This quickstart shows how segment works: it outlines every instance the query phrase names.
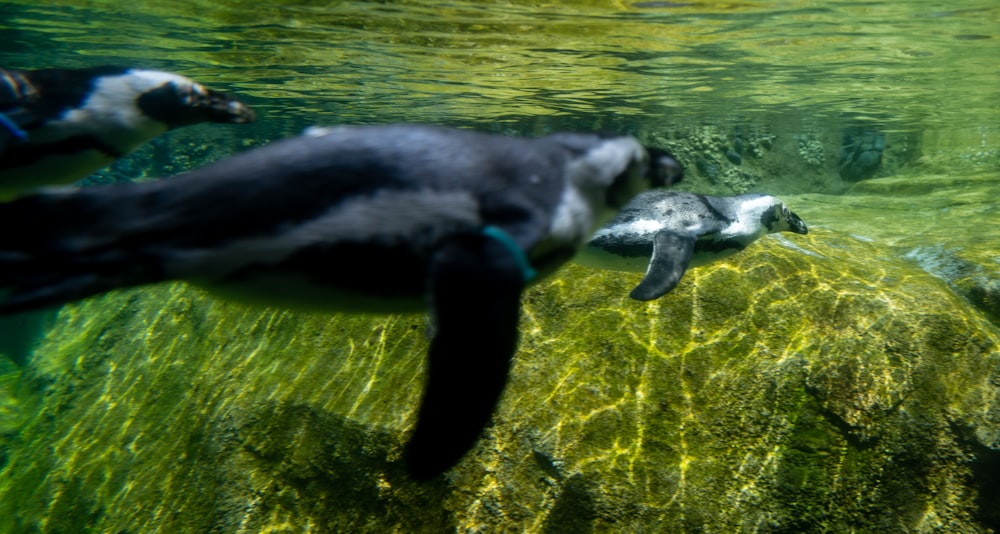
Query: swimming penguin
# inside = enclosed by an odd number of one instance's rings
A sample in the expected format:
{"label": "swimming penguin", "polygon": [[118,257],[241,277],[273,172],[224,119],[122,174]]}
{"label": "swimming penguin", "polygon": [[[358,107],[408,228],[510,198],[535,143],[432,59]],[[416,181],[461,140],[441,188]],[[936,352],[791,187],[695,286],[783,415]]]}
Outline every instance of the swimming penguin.
{"label": "swimming penguin", "polygon": [[637,196],[609,223],[597,231],[574,261],[587,266],[620,271],[645,272],[645,277],[629,295],[636,300],[651,300],[662,296],[674,289],[689,266],[698,266],[733,255],[766,234],[782,231],[804,234],[808,231],[804,222],[776,197],[759,194],[719,197],[680,192],[650,191]]}
{"label": "swimming penguin", "polygon": [[430,309],[436,326],[429,350],[428,380],[414,431],[405,451],[408,468],[416,478],[430,478],[453,466],[475,442],[501,394],[516,344],[520,294],[525,286],[549,274],[570,259],[596,229],[639,192],[680,179],[680,167],[672,157],[647,152],[634,138],[561,133],[535,139],[507,137],[420,124],[323,128],[231,157],[176,178],[92,188],[47,190],[0,205],[0,225],[19,231],[0,233],[0,314],[64,303],[117,288],[171,280],[186,280],[229,298],[304,309],[343,311],[403,312]]}
{"label": "swimming penguin", "polygon": [[9,198],[43,185],[72,183],[96,171],[170,129],[202,122],[235,123],[251,123],[256,116],[250,108],[234,98],[208,89],[183,76],[167,72],[129,68],[104,66],[81,69],[49,69],[25,71],[0,69],[0,199]]}

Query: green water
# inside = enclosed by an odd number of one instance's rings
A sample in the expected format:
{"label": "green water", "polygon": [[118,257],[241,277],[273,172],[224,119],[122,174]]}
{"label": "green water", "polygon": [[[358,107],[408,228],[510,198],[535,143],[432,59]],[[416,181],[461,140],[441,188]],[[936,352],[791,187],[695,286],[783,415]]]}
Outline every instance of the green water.
{"label": "green water", "polygon": [[[419,397],[425,323],[421,317],[328,317],[251,309],[215,301],[179,284],[110,294],[12,328],[22,333],[0,359],[0,532],[439,531],[445,527],[471,531],[862,532],[992,532],[1000,526],[1000,371],[1000,6],[993,2],[776,2],[536,1],[454,2],[18,1],[0,2],[0,66],[22,69],[116,63],[176,71],[244,98],[259,114],[251,127],[199,126],[167,134],[93,179],[105,182],[174,174],[315,124],[429,122],[528,135],[561,129],[626,131],[677,149],[689,168],[684,189],[723,194],[753,190],[781,195],[810,226],[811,235],[764,239],[731,262],[690,272],[674,294],[639,308],[624,297],[637,280],[573,267],[526,296],[521,347],[506,400],[482,450],[446,484],[416,487],[392,463]],[[872,179],[854,182],[838,175],[838,147],[851,129],[876,132],[886,140],[884,160]],[[737,165],[725,160],[737,133],[769,148]]]}
{"label": "green water", "polygon": [[829,120],[872,120],[889,128],[913,130],[994,128],[998,122],[1000,39],[1000,8],[992,2],[784,2],[780,3],[624,2],[268,2],[262,5],[226,0],[182,2],[3,2],[0,24],[4,34],[0,60],[9,67],[72,66],[125,62],[174,69],[251,97],[270,123],[361,122],[392,120],[489,123],[539,116],[616,119],[651,128],[701,121],[794,120],[825,126]]}

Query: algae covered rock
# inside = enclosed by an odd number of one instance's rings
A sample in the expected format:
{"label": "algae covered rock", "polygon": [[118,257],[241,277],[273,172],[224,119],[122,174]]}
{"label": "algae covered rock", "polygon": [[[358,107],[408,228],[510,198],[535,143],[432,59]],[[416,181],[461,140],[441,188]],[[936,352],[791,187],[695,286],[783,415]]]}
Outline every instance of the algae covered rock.
{"label": "algae covered rock", "polygon": [[[482,463],[493,466],[491,483],[475,483],[478,473],[461,480],[478,488],[479,496],[517,507],[517,492],[530,481],[549,481],[530,502],[553,502],[548,511],[538,512],[557,529],[560,509],[573,510],[570,517],[589,517],[592,528],[637,531],[663,526],[666,531],[842,531],[861,524],[866,531],[896,531],[941,525],[953,531],[979,531],[991,507],[977,507],[976,499],[997,497],[976,493],[976,469],[989,470],[1000,454],[997,331],[939,283],[869,243],[821,231],[804,239],[769,238],[716,269],[695,269],[674,293],[645,307],[615,299],[626,294],[634,279],[581,272],[572,285],[554,283],[545,302],[579,302],[581,287],[590,289],[580,308],[564,305],[553,330],[567,333],[561,344],[524,345],[492,447],[484,448]],[[503,515],[480,513],[474,522],[499,526]],[[970,450],[979,447],[980,459],[968,463]]]}
{"label": "algae covered rock", "polygon": [[[202,292],[180,285],[163,285],[142,290],[122,291],[61,309],[59,325],[42,341],[30,368],[35,383],[49,384],[42,413],[25,426],[9,446],[9,461],[1,477],[0,530],[82,531],[228,531],[240,525],[261,525],[312,520],[306,510],[327,498],[340,504],[328,508],[324,522],[352,529],[394,517],[380,508],[393,492],[366,474],[373,471],[390,480],[402,476],[378,470],[399,454],[399,430],[407,426],[421,389],[424,321],[421,317],[368,317],[312,315],[248,308],[208,299]],[[416,508],[427,508],[419,496],[429,492],[419,488],[401,497]],[[386,499],[366,499],[374,491]],[[381,459],[381,463],[363,461],[369,456]]]}
{"label": "algae covered rock", "polygon": [[942,280],[993,319],[994,324],[1000,325],[1000,223],[996,200],[1000,194],[1000,175],[995,170],[989,172],[942,174],[913,174],[874,179],[860,182],[846,195],[808,194],[785,198],[811,226],[825,226],[878,242]]}
{"label": "algae covered rock", "polygon": [[23,373],[45,393],[40,411],[3,443],[8,460],[0,472],[0,531],[227,532],[290,530],[381,532],[504,531],[557,532],[620,531],[914,531],[983,532],[999,526],[996,473],[1000,460],[1000,332],[938,280],[882,245],[821,228],[807,236],[765,238],[730,261],[689,271],[675,292],[646,304],[626,298],[640,276],[571,267],[525,294],[520,348],[494,425],[457,469],[431,484],[408,481],[398,458],[420,398],[428,323],[423,316],[333,316],[251,308],[214,300],[180,284],[119,292],[65,307]]}

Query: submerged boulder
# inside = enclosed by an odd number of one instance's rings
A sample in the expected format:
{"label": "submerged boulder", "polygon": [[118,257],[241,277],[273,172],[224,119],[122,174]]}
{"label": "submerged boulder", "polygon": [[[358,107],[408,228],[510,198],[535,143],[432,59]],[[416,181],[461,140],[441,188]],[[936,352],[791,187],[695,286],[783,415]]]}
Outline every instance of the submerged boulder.
{"label": "submerged boulder", "polygon": [[894,250],[897,254],[948,283],[950,288],[984,312],[996,325],[1000,325],[1000,215],[995,202],[1000,194],[1000,173],[995,171],[967,173],[954,171],[950,174],[910,174],[868,180],[858,183],[845,195],[808,194],[789,197],[785,199],[810,226],[824,226],[877,242]]}
{"label": "submerged boulder", "polygon": [[469,456],[446,476],[425,485],[407,480],[399,455],[420,397],[428,324],[424,316],[321,315],[262,309],[217,301],[183,284],[112,293],[64,308],[21,376],[45,395],[39,411],[3,441],[6,463],[0,472],[0,531],[241,531],[292,530],[386,532],[498,531],[565,532],[611,531],[912,531],[985,532],[1000,524],[1000,331],[941,281],[882,245],[820,227],[806,236],[768,236],[728,261],[689,271],[675,292],[647,304],[629,300],[627,294],[641,276],[571,267],[525,294],[520,347],[494,424]]}

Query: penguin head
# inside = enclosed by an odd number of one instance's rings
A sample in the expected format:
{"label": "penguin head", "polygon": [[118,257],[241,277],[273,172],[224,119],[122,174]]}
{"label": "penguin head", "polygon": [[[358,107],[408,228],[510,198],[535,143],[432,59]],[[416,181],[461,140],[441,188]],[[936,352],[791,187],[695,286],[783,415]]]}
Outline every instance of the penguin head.
{"label": "penguin head", "polygon": [[140,111],[148,117],[166,124],[170,129],[202,122],[229,123],[247,123],[255,121],[255,112],[238,100],[226,94],[211,90],[185,77],[175,74],[157,71],[133,70],[129,74],[134,77],[133,86],[140,91],[136,103]]}
{"label": "penguin head", "polygon": [[808,229],[806,224],[779,199],[772,196],[763,197],[770,201],[768,207],[761,216],[761,223],[767,229],[767,233],[773,233],[782,231],[786,231],[798,234],[808,234]]}
{"label": "penguin head", "polygon": [[25,71],[0,69],[0,110],[9,116],[21,117],[19,123],[33,135],[38,133],[40,143],[86,133],[102,138],[104,132],[124,131],[126,138],[134,138],[137,132],[146,133],[148,138],[165,130],[200,122],[247,123],[255,119],[254,112],[243,103],[230,96],[211,90],[184,76],[169,72],[114,66],[98,66],[79,69],[54,68]]}
{"label": "penguin head", "polygon": [[[171,129],[200,122],[248,123],[254,120],[254,112],[240,101],[209,89],[183,76],[167,72],[116,66],[97,66],[78,69],[51,68],[32,70],[11,70],[0,68],[0,172],[0,194],[15,193],[44,185],[72,183],[131,152],[144,143]],[[7,144],[18,145],[16,149],[2,150],[5,136]]]}
{"label": "penguin head", "polygon": [[672,155],[664,151],[653,148],[646,148],[650,158],[650,166],[647,172],[649,173],[652,187],[665,187],[679,183],[683,178],[683,168],[679,161]]}
{"label": "penguin head", "polygon": [[782,203],[781,206],[781,215],[787,227],[786,231],[790,231],[797,234],[808,234],[808,229],[806,225],[794,212],[790,211],[786,205]]}
{"label": "penguin head", "polygon": [[607,207],[617,210],[621,209],[636,196],[647,189],[665,187],[680,182],[683,177],[683,169],[679,162],[672,155],[657,149],[640,147],[638,151],[626,168],[624,172],[617,176],[607,190],[606,195],[606,201]]}

